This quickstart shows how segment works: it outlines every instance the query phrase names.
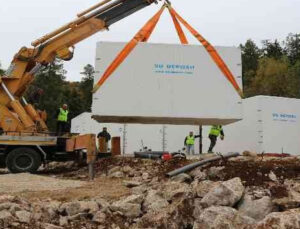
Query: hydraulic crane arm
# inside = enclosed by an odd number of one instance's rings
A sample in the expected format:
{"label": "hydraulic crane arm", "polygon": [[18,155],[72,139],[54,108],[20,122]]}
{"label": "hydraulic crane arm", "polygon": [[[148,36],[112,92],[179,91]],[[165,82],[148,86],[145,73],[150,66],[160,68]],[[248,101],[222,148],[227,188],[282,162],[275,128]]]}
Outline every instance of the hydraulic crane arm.
{"label": "hydraulic crane arm", "polygon": [[[28,48],[24,47],[15,55],[10,67],[5,76],[0,76],[0,128],[4,126],[3,122],[4,114],[12,120],[20,119],[20,123],[15,124],[17,130],[24,130],[33,129],[35,118],[28,114],[19,101],[34,78],[34,76],[40,68],[52,62],[57,58],[67,61],[72,59],[73,55],[73,48],[76,44],[102,30],[107,29],[111,25],[128,16],[156,2],[156,0],[105,0],[77,15],[78,18],[56,30],[32,42],[32,48]],[[11,113],[16,113],[18,117],[14,114]]]}

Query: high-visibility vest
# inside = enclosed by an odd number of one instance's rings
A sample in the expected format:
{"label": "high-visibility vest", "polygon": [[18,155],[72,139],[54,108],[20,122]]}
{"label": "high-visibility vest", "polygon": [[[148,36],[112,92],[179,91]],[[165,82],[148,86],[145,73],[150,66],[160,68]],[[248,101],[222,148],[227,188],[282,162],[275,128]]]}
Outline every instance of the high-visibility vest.
{"label": "high-visibility vest", "polygon": [[67,122],[68,120],[68,115],[69,111],[67,110],[63,110],[65,109],[60,108],[60,112],[58,116],[58,121]]}
{"label": "high-visibility vest", "polygon": [[212,135],[218,137],[220,134],[222,130],[222,127],[219,125],[216,125],[212,126],[212,127],[210,131],[210,135]]}
{"label": "high-visibility vest", "polygon": [[188,145],[194,145],[195,143],[195,137],[193,136],[187,136],[186,143]]}

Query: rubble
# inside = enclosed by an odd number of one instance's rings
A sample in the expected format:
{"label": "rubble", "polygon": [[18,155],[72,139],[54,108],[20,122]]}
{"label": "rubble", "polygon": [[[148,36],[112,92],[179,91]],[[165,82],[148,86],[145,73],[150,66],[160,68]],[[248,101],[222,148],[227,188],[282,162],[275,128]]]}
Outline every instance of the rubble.
{"label": "rubble", "polygon": [[234,228],[250,228],[254,226],[256,221],[249,217],[245,216],[244,216],[234,209],[229,207],[219,206],[213,206],[204,210],[202,214],[197,218],[193,228],[196,229],[213,229]]}
{"label": "rubble", "polygon": [[[165,178],[165,173],[190,163],[190,161],[183,159],[166,162],[128,158],[106,158],[96,164],[96,181],[88,183],[88,187],[76,187],[63,190],[52,190],[27,194],[23,192],[15,195],[0,194],[0,228],[56,228],[117,229],[168,228],[172,229],[191,228],[197,229],[222,228],[240,229],[299,228],[300,212],[298,208],[300,204],[300,183],[297,179],[298,175],[294,170],[300,164],[298,160],[288,160],[264,158],[247,156],[238,161],[226,160],[196,169],[188,174],[181,174],[171,179]],[[55,174],[56,179],[70,179],[84,181],[84,175],[88,172],[84,166],[76,169],[72,166],[65,172],[56,172],[52,166],[49,171],[43,169],[39,176],[47,176]],[[121,172],[124,177],[116,177],[111,175]]]}

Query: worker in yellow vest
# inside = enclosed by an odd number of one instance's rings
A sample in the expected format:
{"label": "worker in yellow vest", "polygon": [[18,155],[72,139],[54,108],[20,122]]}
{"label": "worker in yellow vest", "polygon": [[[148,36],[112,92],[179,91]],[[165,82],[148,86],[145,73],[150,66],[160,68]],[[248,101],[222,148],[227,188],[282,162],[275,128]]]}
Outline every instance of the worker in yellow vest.
{"label": "worker in yellow vest", "polygon": [[215,147],[217,140],[217,139],[220,135],[221,140],[224,140],[224,133],[223,129],[221,125],[213,125],[211,128],[209,135],[209,138],[211,142],[210,145],[208,152],[209,153],[213,153],[213,148]]}
{"label": "worker in yellow vest", "polygon": [[61,136],[62,134],[66,132],[67,125],[68,121],[68,115],[69,113],[67,104],[63,104],[61,108],[59,108],[56,114],[57,120],[56,134],[57,136]]}
{"label": "worker in yellow vest", "polygon": [[192,153],[193,156],[195,153],[195,149],[194,147],[195,143],[195,139],[200,137],[200,135],[196,135],[196,137],[192,131],[191,131],[187,137],[185,138],[184,145],[185,145],[187,154],[190,155]]}

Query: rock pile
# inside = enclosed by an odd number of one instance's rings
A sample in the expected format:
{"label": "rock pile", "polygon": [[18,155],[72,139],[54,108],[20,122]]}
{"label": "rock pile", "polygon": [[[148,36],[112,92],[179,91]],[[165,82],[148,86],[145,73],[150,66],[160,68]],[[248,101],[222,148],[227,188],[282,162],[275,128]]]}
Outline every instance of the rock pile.
{"label": "rock pile", "polygon": [[[116,165],[108,169],[104,176],[113,179],[119,179],[122,184],[130,190],[131,194],[116,200],[107,200],[97,197],[84,200],[75,200],[71,202],[62,202],[51,200],[43,200],[31,203],[18,197],[6,195],[0,196],[0,228],[44,228],[51,229],[74,228],[121,229],[125,228],[142,229],[147,228],[190,229],[263,229],[276,228],[281,229],[300,228],[300,183],[294,180],[286,180],[280,183],[277,179],[269,181],[268,186],[247,186],[239,176],[226,180],[215,180],[216,176],[222,175],[222,170],[226,169],[226,165],[222,165],[218,168],[197,169],[188,174],[182,174],[169,180],[158,175],[158,171],[154,172],[156,168],[149,165],[144,170],[140,167],[136,168],[129,165]],[[98,191],[101,192],[101,186]]]}

